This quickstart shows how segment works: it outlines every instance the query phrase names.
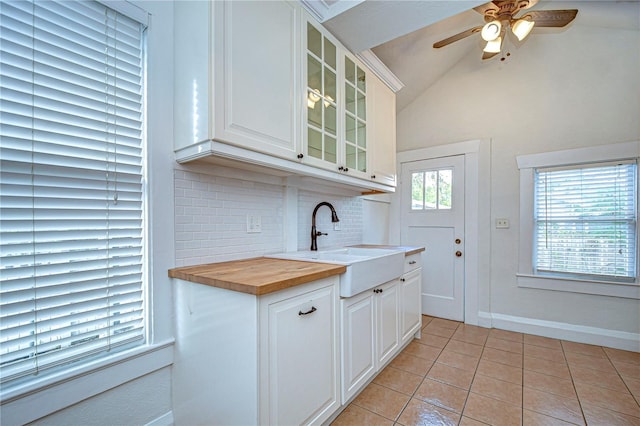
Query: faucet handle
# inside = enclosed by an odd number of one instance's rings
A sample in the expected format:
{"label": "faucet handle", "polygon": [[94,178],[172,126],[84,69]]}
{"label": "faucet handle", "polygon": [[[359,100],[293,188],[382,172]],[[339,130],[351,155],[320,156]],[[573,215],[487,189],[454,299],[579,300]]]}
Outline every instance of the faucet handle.
{"label": "faucet handle", "polygon": [[328,235],[328,233],[323,233],[319,231],[317,231],[316,234],[316,236]]}

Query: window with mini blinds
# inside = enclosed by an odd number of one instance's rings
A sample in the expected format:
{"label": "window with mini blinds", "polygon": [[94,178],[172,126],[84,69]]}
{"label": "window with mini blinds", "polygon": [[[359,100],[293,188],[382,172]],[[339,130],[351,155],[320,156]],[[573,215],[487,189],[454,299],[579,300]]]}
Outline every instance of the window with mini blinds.
{"label": "window with mini blinds", "polygon": [[0,159],[1,176],[0,276],[0,372],[3,383],[31,375],[78,360],[101,356],[145,342],[144,292],[145,284],[143,98],[145,26],[97,2],[41,1],[4,1],[0,3],[1,44]]}
{"label": "window with mini blinds", "polygon": [[594,164],[566,167],[536,169],[534,176],[534,216],[533,261],[535,273],[541,275],[549,274],[571,277],[581,277],[624,282],[633,282],[636,276],[637,255],[636,251],[637,233],[636,207],[637,203],[637,166],[635,160],[603,164]]}

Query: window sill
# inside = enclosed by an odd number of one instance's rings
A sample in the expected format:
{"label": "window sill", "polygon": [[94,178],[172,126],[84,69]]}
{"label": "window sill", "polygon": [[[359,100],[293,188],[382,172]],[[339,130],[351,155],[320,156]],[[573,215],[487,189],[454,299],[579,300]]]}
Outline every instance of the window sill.
{"label": "window sill", "polygon": [[1,392],[2,418],[8,424],[25,424],[45,416],[115,387],[173,364],[173,339],[161,343],[135,348],[98,361],[69,369],[24,383],[3,385]]}
{"label": "window sill", "polygon": [[635,299],[640,299],[640,285],[633,283],[622,283],[590,280],[586,280],[558,277],[542,276],[527,274],[516,274],[518,287],[577,293]]}

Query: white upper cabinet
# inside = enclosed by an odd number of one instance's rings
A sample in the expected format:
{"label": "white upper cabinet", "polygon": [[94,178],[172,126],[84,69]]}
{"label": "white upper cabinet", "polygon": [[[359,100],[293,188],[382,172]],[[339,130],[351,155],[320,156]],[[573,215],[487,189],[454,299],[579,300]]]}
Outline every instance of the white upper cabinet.
{"label": "white upper cabinet", "polygon": [[305,83],[305,106],[303,116],[303,139],[305,143],[305,156],[302,162],[351,176],[368,179],[367,134],[367,79],[369,72],[351,55],[319,24],[308,17],[305,24],[305,42],[303,72]]}
{"label": "white upper cabinet", "polygon": [[174,144],[178,163],[201,160],[216,164],[220,159],[233,160],[236,167],[257,167],[280,176],[309,176],[360,190],[393,191],[395,186],[395,94],[305,11],[298,1],[277,1],[177,1],[174,5],[174,53],[175,59],[174,90]]}
{"label": "white upper cabinet", "polygon": [[299,152],[297,148],[299,115],[299,74],[298,55],[300,35],[299,27],[301,8],[297,3],[281,1],[266,1],[175,2],[176,103],[174,108],[176,120],[175,135],[177,149],[190,146],[204,141],[215,140],[283,158],[295,159]]}
{"label": "white upper cabinet", "polygon": [[369,144],[369,160],[370,179],[376,182],[396,187],[396,104],[395,93],[384,83],[375,76],[371,74],[368,79],[369,114],[371,118],[367,125]]}

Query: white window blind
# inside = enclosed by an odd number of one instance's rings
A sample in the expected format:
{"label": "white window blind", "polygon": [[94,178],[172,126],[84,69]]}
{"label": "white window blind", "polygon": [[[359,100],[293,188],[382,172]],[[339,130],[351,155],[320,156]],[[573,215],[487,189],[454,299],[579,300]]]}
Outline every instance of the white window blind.
{"label": "white window blind", "polygon": [[145,336],[144,303],[144,269],[143,102],[144,26],[96,2],[88,1],[1,1],[0,6],[1,99],[0,104],[1,249],[0,279],[0,370],[2,382],[37,373],[55,366],[143,343]]}
{"label": "white window blind", "polygon": [[617,163],[535,170],[535,208],[534,267],[536,273],[549,273],[588,276],[608,280],[631,281],[635,278],[637,261],[636,254],[637,229],[636,218],[637,193],[636,162]]}

